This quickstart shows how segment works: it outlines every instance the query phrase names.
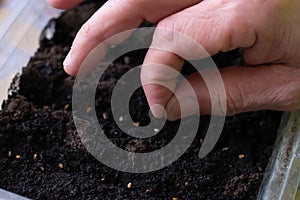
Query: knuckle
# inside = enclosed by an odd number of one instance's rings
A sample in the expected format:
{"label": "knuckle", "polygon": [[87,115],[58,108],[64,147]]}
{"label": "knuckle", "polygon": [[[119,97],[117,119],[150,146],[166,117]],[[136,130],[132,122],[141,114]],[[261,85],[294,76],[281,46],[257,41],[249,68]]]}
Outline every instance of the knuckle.
{"label": "knuckle", "polygon": [[167,44],[172,44],[173,40],[174,40],[173,33],[173,27],[164,20],[160,22],[159,22],[153,36],[153,41],[151,45],[151,47],[164,48],[165,48],[170,45]]}
{"label": "knuckle", "polygon": [[187,59],[199,59],[199,55],[202,55],[203,49],[197,42],[199,36],[194,33],[197,32],[193,30],[193,25],[185,22],[185,20],[179,19],[177,21],[177,17],[171,16],[173,17],[162,20],[158,25],[153,38],[153,42],[152,46],[154,46],[160,49],[163,49],[181,57]]}
{"label": "knuckle", "polygon": [[238,113],[238,109],[237,102],[233,99],[231,95],[227,95],[227,109],[226,113],[229,117],[230,116],[234,115]]}
{"label": "knuckle", "polygon": [[79,32],[80,36],[84,38],[88,38],[93,37],[93,29],[94,25],[89,21],[88,21],[84,24],[83,24]]}
{"label": "knuckle", "polygon": [[176,13],[174,14],[169,16],[159,21],[157,25],[157,28],[169,30],[171,30],[174,32],[176,32],[185,33],[187,29],[190,26],[188,22],[192,20],[188,20],[193,16],[182,16],[182,14],[180,13]]}
{"label": "knuckle", "polygon": [[243,112],[247,111],[247,104],[246,102],[243,94],[239,87],[236,85],[234,86],[233,86],[231,90],[226,92],[227,111],[227,115],[230,116]]}

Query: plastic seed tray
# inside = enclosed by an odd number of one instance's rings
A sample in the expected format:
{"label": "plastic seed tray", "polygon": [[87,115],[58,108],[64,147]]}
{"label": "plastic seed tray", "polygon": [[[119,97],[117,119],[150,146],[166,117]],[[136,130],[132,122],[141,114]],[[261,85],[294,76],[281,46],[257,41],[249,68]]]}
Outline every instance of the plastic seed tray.
{"label": "plastic seed tray", "polygon": [[[38,47],[38,41],[40,33],[46,24],[50,19],[59,15],[62,12],[49,7],[45,1],[37,0],[0,0],[0,86],[0,101],[6,98],[8,89],[12,79],[21,69],[29,60]],[[297,192],[300,174],[300,111],[296,111],[291,113],[284,113],[282,117],[281,123],[272,156],[267,167],[261,187],[258,195],[258,199],[264,200],[285,199],[283,200],[296,199],[300,199],[300,193]],[[0,200],[5,199],[12,199],[21,200],[25,198],[7,191],[0,189]]]}

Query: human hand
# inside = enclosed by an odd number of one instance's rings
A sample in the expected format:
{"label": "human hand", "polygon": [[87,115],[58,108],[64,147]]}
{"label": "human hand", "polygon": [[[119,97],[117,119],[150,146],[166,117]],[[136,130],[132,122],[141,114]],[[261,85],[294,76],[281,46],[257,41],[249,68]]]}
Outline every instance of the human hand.
{"label": "human hand", "polygon": [[[78,33],[73,44],[71,52],[65,62],[65,71],[74,76],[82,62],[91,50],[101,42],[113,35],[122,31],[137,27],[144,19],[156,23],[158,28],[172,30],[187,35],[202,45],[211,56],[220,51],[228,51],[240,47],[245,49],[244,58],[249,67],[244,67],[237,66],[224,68],[220,72],[225,85],[227,100],[227,116],[242,112],[263,109],[283,110],[288,111],[300,108],[300,28],[298,24],[300,20],[299,11],[300,5],[297,0],[236,1],[223,0],[197,1],[175,1],[167,0],[155,2],[148,0],[141,1],[137,0],[125,1],[110,0],[94,14]],[[149,67],[152,63],[166,65],[180,71],[184,60],[175,54],[150,48],[145,59],[141,77],[143,83],[148,83],[154,80],[166,81],[164,72],[158,68]],[[166,108],[169,119],[177,119],[182,116],[194,114],[192,109],[187,109],[188,113],[181,113],[178,101],[170,91],[159,85],[154,84],[143,86],[150,106],[159,104]],[[209,115],[211,104],[208,91],[203,80],[197,73],[187,78],[197,93],[197,99],[193,99],[201,105],[201,113]],[[81,2],[81,0],[66,1],[62,0],[47,0],[52,6],[63,8],[69,8]],[[162,35],[156,32],[152,43],[164,45],[164,41],[173,37],[169,35]],[[185,82],[176,88],[176,93],[185,99]],[[154,116],[160,117],[164,114],[160,108],[151,107]],[[182,45],[188,54],[189,47],[179,41],[172,41],[179,49]],[[166,80],[169,82],[176,83],[176,78]],[[102,26],[95,26],[101,22]],[[194,107],[190,103],[187,107]]]}

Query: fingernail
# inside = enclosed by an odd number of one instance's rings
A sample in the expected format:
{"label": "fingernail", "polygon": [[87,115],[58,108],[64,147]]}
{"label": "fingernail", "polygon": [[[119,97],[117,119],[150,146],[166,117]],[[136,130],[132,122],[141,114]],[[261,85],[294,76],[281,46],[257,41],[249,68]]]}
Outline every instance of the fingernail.
{"label": "fingernail", "polygon": [[200,110],[199,108],[198,101],[195,99],[191,97],[184,97],[180,99],[169,103],[171,104],[169,105],[167,105],[167,116],[168,120],[174,121],[178,119],[182,118],[196,114],[199,114]]}
{"label": "fingernail", "polygon": [[166,116],[166,112],[163,106],[159,104],[155,104],[151,106],[150,105],[150,109],[154,117],[159,118],[167,117]]}
{"label": "fingernail", "polygon": [[71,56],[71,52],[70,50],[66,57],[63,63],[64,68],[68,68],[71,64],[72,54]]}

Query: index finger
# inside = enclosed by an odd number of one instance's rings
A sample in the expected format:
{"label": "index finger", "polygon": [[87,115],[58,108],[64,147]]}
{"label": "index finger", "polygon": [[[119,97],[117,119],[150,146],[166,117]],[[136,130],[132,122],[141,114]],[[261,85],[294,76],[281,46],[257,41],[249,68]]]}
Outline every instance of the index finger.
{"label": "index finger", "polygon": [[[156,22],[169,15],[199,2],[199,0],[189,0],[183,1],[163,0],[155,3],[149,0],[142,1],[138,0],[123,1],[125,0],[110,0],[105,3],[82,27],[77,34],[72,46],[71,50],[66,58],[64,63],[65,71],[71,75],[76,75],[79,68],[90,52],[100,43],[114,35],[121,32],[138,27],[145,19],[151,22]],[[120,42],[127,38],[120,38],[122,39],[116,42]],[[103,48],[103,52],[107,51]]]}

